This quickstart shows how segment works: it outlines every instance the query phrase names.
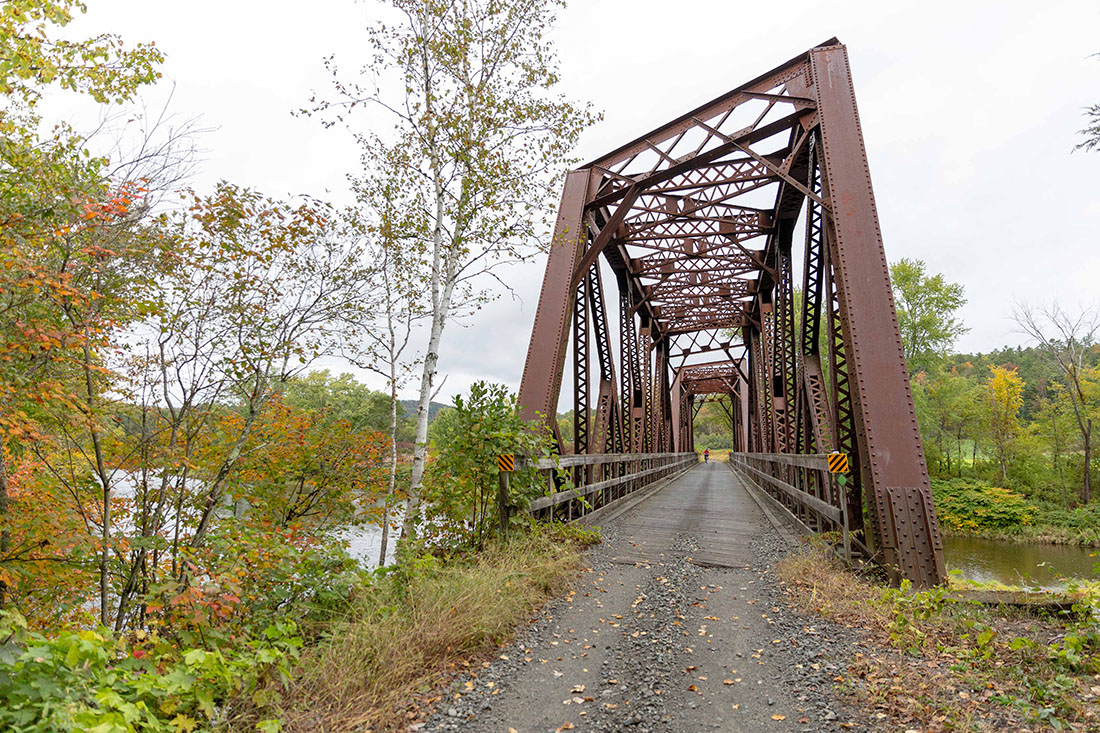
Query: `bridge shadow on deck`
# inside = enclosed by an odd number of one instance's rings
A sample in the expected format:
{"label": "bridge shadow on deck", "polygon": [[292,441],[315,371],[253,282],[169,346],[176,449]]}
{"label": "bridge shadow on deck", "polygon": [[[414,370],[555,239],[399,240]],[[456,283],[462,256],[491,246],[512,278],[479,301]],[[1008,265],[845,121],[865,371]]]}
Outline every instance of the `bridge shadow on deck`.
{"label": "bridge shadow on deck", "polygon": [[671,550],[677,537],[687,535],[695,538],[698,548],[689,560],[700,566],[745,568],[752,560],[751,543],[754,535],[769,526],[769,522],[738,476],[734,475],[724,463],[711,462],[696,466],[626,512],[614,522],[622,538],[633,537],[627,550],[614,556],[613,562],[633,564],[658,562]]}

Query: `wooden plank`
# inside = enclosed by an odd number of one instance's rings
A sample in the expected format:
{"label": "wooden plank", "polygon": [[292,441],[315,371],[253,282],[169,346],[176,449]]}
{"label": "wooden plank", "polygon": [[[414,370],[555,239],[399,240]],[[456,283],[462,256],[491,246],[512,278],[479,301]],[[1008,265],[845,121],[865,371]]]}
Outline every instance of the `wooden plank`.
{"label": "wooden plank", "polygon": [[[540,497],[531,501],[526,511],[533,512],[606,489],[661,472],[675,469],[684,465],[695,458],[694,454],[690,454],[683,460],[623,476],[560,492],[555,493],[549,496]],[[677,455],[675,454],[661,454],[665,455]]]}
{"label": "wooden plank", "polygon": [[762,453],[731,453],[730,457],[760,460],[815,470],[828,471],[827,454],[784,454]]}
{"label": "wooden plank", "polygon": [[596,454],[569,455],[539,459],[534,464],[536,469],[541,470],[591,465],[600,465],[612,463],[659,459],[696,457],[696,453],[652,453],[648,454],[640,453]]}

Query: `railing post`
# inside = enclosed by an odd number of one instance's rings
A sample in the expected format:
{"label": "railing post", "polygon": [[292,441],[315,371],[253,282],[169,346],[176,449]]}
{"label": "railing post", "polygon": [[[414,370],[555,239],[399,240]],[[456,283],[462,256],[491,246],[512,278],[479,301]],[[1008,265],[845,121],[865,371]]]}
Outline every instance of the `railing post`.
{"label": "railing post", "polygon": [[852,561],[851,544],[850,539],[848,509],[846,500],[840,502],[842,529],[842,538],[844,553],[844,557],[846,562],[851,565]]}
{"label": "railing post", "polygon": [[498,521],[499,525],[498,530],[499,538],[501,542],[507,541],[508,527],[510,519],[510,471],[498,471],[498,478],[497,504],[498,512]]}

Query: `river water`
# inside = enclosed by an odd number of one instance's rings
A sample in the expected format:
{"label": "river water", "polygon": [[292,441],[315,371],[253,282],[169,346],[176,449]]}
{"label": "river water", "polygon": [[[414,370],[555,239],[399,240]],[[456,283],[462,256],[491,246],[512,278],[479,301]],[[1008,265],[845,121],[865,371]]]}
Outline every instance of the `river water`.
{"label": "river water", "polygon": [[[340,538],[348,541],[348,553],[366,567],[373,568],[378,566],[381,543],[381,527],[373,524],[363,524],[346,528],[339,534]],[[387,544],[387,565],[394,560],[398,532],[391,527]]]}
{"label": "river water", "polygon": [[1063,588],[1072,579],[1100,580],[1093,566],[1100,564],[1100,549],[1041,543],[1010,543],[975,537],[949,536],[944,538],[945,561],[948,571],[959,570],[958,578],[985,582],[994,581],[1009,585],[1055,589]]}

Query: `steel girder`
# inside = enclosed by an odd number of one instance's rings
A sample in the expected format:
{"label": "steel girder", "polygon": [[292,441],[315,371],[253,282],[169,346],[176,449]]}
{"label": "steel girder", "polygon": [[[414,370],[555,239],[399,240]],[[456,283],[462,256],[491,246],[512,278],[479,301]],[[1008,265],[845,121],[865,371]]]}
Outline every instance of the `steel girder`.
{"label": "steel girder", "polygon": [[[692,419],[707,397],[719,394],[734,426],[734,443],[739,451],[812,454],[838,450],[848,453],[852,470],[846,490],[816,479],[801,488],[848,511],[850,527],[892,575],[926,587],[945,580],[941,538],[910,391],[845,46],[833,39],[568,174],[551,247],[520,391],[524,417],[543,416],[554,427],[567,356],[572,360],[575,434],[557,437],[562,452],[662,452],[693,449]],[[605,272],[618,288],[618,298],[604,298]],[[597,356],[598,382],[590,382],[592,345]]]}

